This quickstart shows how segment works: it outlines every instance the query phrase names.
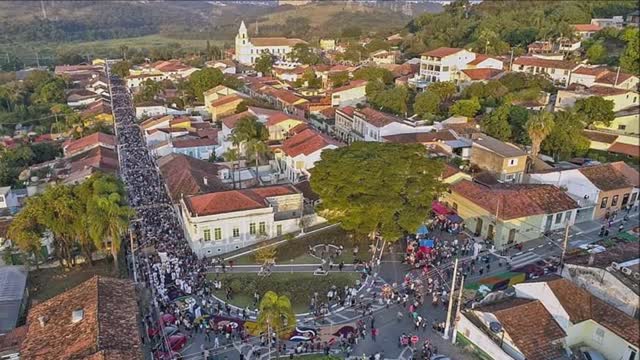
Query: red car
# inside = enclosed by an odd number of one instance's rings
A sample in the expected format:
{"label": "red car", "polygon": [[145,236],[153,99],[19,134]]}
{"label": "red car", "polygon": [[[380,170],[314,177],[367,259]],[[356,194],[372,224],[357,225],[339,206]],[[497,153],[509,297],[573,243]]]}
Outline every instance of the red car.
{"label": "red car", "polygon": [[180,350],[185,347],[186,344],[188,339],[187,336],[181,333],[177,333],[168,337],[167,341],[168,341],[171,351],[175,351],[176,352]]}

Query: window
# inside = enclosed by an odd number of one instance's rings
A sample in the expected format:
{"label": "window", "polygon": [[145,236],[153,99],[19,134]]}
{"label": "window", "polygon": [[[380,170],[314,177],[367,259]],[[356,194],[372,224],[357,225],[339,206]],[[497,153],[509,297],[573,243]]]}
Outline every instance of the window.
{"label": "window", "polygon": [[442,69],[443,72],[445,72],[449,71],[449,67],[447,66],[443,66]]}
{"label": "window", "polygon": [[277,236],[283,235],[282,234],[282,225],[280,224],[278,224],[276,228],[276,230]]}
{"label": "window", "polygon": [[222,238],[222,233],[221,228],[215,228],[214,231],[214,239],[217,240],[221,240]]}
{"label": "window", "polygon": [[0,202],[4,202],[5,200],[3,195],[0,195]]}
{"label": "window", "polygon": [[249,226],[249,234],[251,235],[255,235],[256,233],[256,224],[254,223],[250,223]]}
{"label": "window", "polygon": [[619,196],[618,195],[614,195],[612,198],[611,206],[613,207],[617,205]]}
{"label": "window", "polygon": [[565,211],[565,217],[564,215],[565,221],[565,222],[569,222],[571,218],[571,211],[567,211],[566,213]]}
{"label": "window", "polygon": [[568,75],[569,73],[569,71],[568,70],[564,70],[564,75]]}
{"label": "window", "polygon": [[259,234],[263,235],[266,234],[266,226],[265,222],[260,222],[259,225]]}
{"label": "window", "polygon": [[550,69],[550,73],[553,74],[555,74],[555,68],[551,68],[553,69]]}
{"label": "window", "polygon": [[630,194],[628,193],[627,193],[623,195],[623,197],[622,201],[621,206],[626,206],[629,201]]}
{"label": "window", "polygon": [[555,224],[560,224],[562,220],[562,213],[558,213],[557,215],[556,213],[555,220]]}
{"label": "window", "polygon": [[596,344],[603,344],[604,337],[605,335],[605,331],[601,328],[597,328],[593,335],[593,339]]}
{"label": "window", "polygon": [[618,125],[618,130],[624,130],[626,129],[626,125]]}
{"label": "window", "polygon": [[204,229],[203,232],[203,237],[205,241],[211,241],[211,230],[209,229]]}
{"label": "window", "polygon": [[518,161],[517,158],[512,158],[514,159],[510,159],[509,162],[509,166],[513,166],[517,165]]}
{"label": "window", "polygon": [[606,208],[607,206],[608,201],[608,197],[604,197],[601,202],[601,204],[600,208]]}
{"label": "window", "polygon": [[634,193],[631,195],[630,204],[633,204],[636,200],[638,193]]}
{"label": "window", "polygon": [[237,228],[233,228],[232,233],[234,238],[238,238],[240,235],[240,233],[239,228],[235,227]]}

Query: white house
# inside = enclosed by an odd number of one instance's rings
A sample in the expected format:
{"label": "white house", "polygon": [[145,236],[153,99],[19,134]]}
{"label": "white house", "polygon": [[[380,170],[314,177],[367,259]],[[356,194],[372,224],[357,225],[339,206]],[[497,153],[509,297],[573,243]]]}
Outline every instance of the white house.
{"label": "white house", "polygon": [[569,61],[561,60],[545,59],[532,56],[521,56],[514,60],[511,70],[515,72],[523,72],[531,74],[541,74],[547,76],[555,83],[563,85],[569,85],[572,72],[572,70],[577,67],[575,63]]}
{"label": "white house", "polygon": [[186,139],[179,138],[171,140],[170,145],[173,150],[172,152],[186,155],[203,160],[208,160],[212,154],[215,154],[218,143],[217,137],[215,138],[206,138],[184,138]]}
{"label": "white house", "polygon": [[367,81],[363,80],[354,80],[348,84],[341,87],[335,88],[330,91],[331,99],[331,105],[334,107],[340,107],[352,105],[356,105],[357,103],[362,102],[366,100],[366,89]]}
{"label": "white house", "polygon": [[136,115],[137,118],[148,117],[153,117],[161,115],[183,115],[187,112],[176,109],[160,104],[143,104],[135,107]]}
{"label": "white house", "polygon": [[19,206],[18,198],[9,185],[6,187],[0,187],[0,209],[14,208]]}
{"label": "white house", "polygon": [[447,48],[443,47],[423,53],[421,57],[419,78],[423,79],[429,82],[458,81],[459,72],[466,69],[495,69],[499,70],[503,69],[503,64],[500,60],[483,55],[474,53],[464,49],[458,48]]}
{"label": "white house", "polygon": [[596,23],[591,22],[593,23],[587,24],[576,24],[572,25],[576,35],[582,40],[588,39],[592,37],[594,34],[602,29],[602,27]]}
{"label": "white house", "polygon": [[303,196],[297,189],[290,185],[277,185],[250,189],[224,191],[184,197],[181,201],[181,213],[186,232],[190,245],[195,253],[200,257],[216,256],[231,251],[254,244],[257,242],[299,230],[299,224],[303,214]]}
{"label": "white house", "polygon": [[606,87],[611,87],[629,90],[635,90],[638,88],[639,78],[634,75],[618,71],[613,71],[603,66],[593,66],[581,65],[572,71],[572,74],[570,84],[577,84],[589,87],[594,85]]}
{"label": "white house", "polygon": [[314,167],[315,163],[320,160],[321,154],[324,150],[337,148],[340,144],[326,135],[311,129],[305,129],[289,138],[284,141],[280,150],[276,152],[276,158],[281,171],[293,184],[307,180],[310,176],[309,170]]}
{"label": "white house", "polygon": [[281,59],[285,58],[291,51],[294,45],[301,43],[307,43],[300,39],[280,37],[268,37],[261,38],[259,37],[249,38],[247,29],[243,20],[235,39],[235,60],[246,65],[253,65],[258,58],[265,52]]}
{"label": "white house", "polygon": [[398,117],[391,114],[385,113],[367,107],[360,109],[355,109],[353,113],[353,119],[351,133],[351,141],[375,141],[382,142],[384,136],[408,133],[426,132],[431,131],[434,127],[430,125],[425,125],[419,122],[413,123]]}
{"label": "white house", "polygon": [[145,81],[150,80],[156,82],[160,82],[164,80],[169,79],[169,75],[159,72],[153,73],[146,73],[128,76],[125,78],[127,87],[131,90],[138,89]]}
{"label": "white house", "polygon": [[586,88],[579,86],[572,86],[568,89],[564,89],[558,90],[554,107],[556,111],[573,107],[577,100],[591,97],[592,96],[599,96],[606,100],[613,101],[613,111],[615,112],[635,106],[639,106],[639,95],[636,91],[596,85]]}

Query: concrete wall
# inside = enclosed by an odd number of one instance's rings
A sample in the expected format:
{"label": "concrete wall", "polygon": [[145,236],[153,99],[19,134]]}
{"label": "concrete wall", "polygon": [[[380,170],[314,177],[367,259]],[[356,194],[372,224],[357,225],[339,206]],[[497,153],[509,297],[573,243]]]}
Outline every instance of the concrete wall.
{"label": "concrete wall", "polygon": [[475,345],[489,355],[495,360],[524,360],[524,356],[512,357],[503,350],[487,335],[480,329],[473,324],[465,315],[461,315],[459,320],[456,325],[455,331],[460,333]]}

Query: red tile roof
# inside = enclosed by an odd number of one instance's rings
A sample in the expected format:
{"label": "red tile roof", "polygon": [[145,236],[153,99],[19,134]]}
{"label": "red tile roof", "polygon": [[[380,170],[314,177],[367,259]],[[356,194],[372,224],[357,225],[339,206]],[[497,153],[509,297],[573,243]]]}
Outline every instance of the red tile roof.
{"label": "red tile roof", "polygon": [[466,69],[461,71],[466,75],[472,80],[488,80],[493,78],[504,71],[503,70],[488,68],[481,68],[477,69]]}
{"label": "red tile roof", "polygon": [[489,56],[482,54],[476,54],[476,55],[475,59],[468,63],[468,65],[476,65],[480,63],[485,60],[490,58]]}
{"label": "red tile roof", "polygon": [[375,110],[369,107],[365,107],[367,108],[357,109],[356,112],[364,115],[366,122],[374,126],[379,127],[383,127],[392,123],[397,122],[402,122],[402,119],[394,115]]}
{"label": "red tile roof", "polygon": [[640,158],[640,146],[638,145],[629,144],[617,142],[614,142],[608,149],[609,152],[617,153],[626,155],[638,158],[639,156]]}
{"label": "red tile roof", "polygon": [[102,100],[98,100],[91,103],[83,110],[82,110],[80,114],[82,119],[101,114],[106,114],[111,115],[112,111],[111,107],[109,105],[106,101]]}
{"label": "red tile roof", "polygon": [[297,38],[275,37],[251,37],[250,42],[255,46],[293,46],[300,43],[306,44],[305,41]]}
{"label": "red tile roof", "polygon": [[[186,155],[173,153],[158,159],[158,165],[169,190],[172,199],[176,203],[183,195],[186,196],[226,190],[227,186],[219,179],[218,174],[220,166],[206,161],[197,159]],[[205,185],[205,178],[208,180]]]}
{"label": "red tile roof", "polygon": [[572,62],[563,60],[556,60],[536,58],[537,57],[522,56],[514,60],[514,65],[536,66],[546,68],[553,68],[570,70],[576,67],[576,64]]}
{"label": "red tile roof", "polygon": [[556,360],[563,359],[565,354],[559,341],[565,338],[566,334],[545,307],[539,300],[533,300],[514,298],[480,308],[477,311],[492,313],[497,319],[518,349],[523,353],[527,360]]}
{"label": "red tile roof", "polygon": [[285,140],[282,145],[282,149],[284,153],[291,157],[295,157],[301,154],[308,155],[332,145],[337,146],[340,144],[327,136],[319,133],[311,129],[306,129]]}
{"label": "red tile roof", "polygon": [[345,106],[347,107],[338,108],[338,112],[339,111],[349,116],[350,117],[352,117],[354,112],[355,108],[351,106]]}
{"label": "red tile roof", "polygon": [[425,56],[437,57],[440,58],[452,55],[464,50],[465,49],[457,48],[441,47],[436,49],[425,52],[420,55]]}
{"label": "red tile roof", "polygon": [[226,213],[263,208],[267,208],[266,198],[270,197],[295,194],[299,192],[291,185],[278,185],[248,189],[224,191],[199,195],[185,197],[185,202],[192,216],[202,216]]}
{"label": "red tile roof", "polygon": [[598,84],[598,83],[612,85],[618,84],[622,83],[630,78],[635,75],[622,72],[618,73],[613,71],[607,71],[596,78],[595,83]]}
{"label": "red tile roof", "polygon": [[449,164],[445,164],[445,165],[442,176],[443,179],[446,179],[456,174],[461,172],[459,169]]}
{"label": "red tile roof", "polygon": [[492,214],[497,214],[500,219],[507,220],[537,215],[558,213],[578,208],[578,204],[561,189],[551,185],[541,184],[503,184],[489,187],[467,180],[463,180],[451,186],[451,191],[467,199]]}
{"label": "red tile roof", "polygon": [[605,86],[594,85],[586,89],[587,92],[594,95],[603,97],[608,96],[621,95],[629,92],[633,92],[633,90],[621,89],[613,87]]}
{"label": "red tile roof", "polygon": [[196,138],[194,139],[177,139],[172,141],[173,147],[176,148],[187,148],[196,147],[209,146],[213,146],[218,144],[217,138]]}
{"label": "red tile roof", "polygon": [[99,146],[91,149],[91,150],[77,154],[70,159],[71,167],[71,173],[84,170],[88,168],[92,168],[109,172],[114,172],[118,170],[119,166],[117,152],[101,146]]}
{"label": "red tile roof", "polygon": [[590,319],[605,327],[628,342],[637,346],[640,344],[640,328],[636,320],[621,311],[592,295],[587,291],[581,288],[564,278],[559,278],[547,282],[547,286],[551,289],[557,299],[568,314],[571,323],[576,324]]}
{"label": "red tile roof", "polygon": [[596,32],[602,29],[600,26],[596,24],[574,24],[573,27],[577,32]]}
{"label": "red tile roof", "polygon": [[622,161],[618,161],[610,164],[611,168],[612,167],[625,176],[630,184],[631,184],[635,187],[640,187],[640,175],[638,171],[626,163]]}
{"label": "red tile roof", "polygon": [[216,107],[231,103],[236,101],[240,101],[244,100],[244,98],[236,94],[232,94],[230,95],[224,96],[217,99],[211,102],[210,104],[212,107]]}
{"label": "red tile roof", "polygon": [[303,120],[291,115],[282,112],[278,112],[269,116],[267,119],[267,126],[273,126],[278,124],[281,122],[291,119],[299,121],[303,121]]}
{"label": "red tile roof", "polygon": [[[27,333],[20,350],[20,357],[26,359],[118,359],[125,355],[130,360],[143,359],[138,317],[138,308],[134,286],[131,281],[99,276],[95,276],[85,282],[30,309],[27,319]],[[83,319],[72,324],[72,311],[83,309]],[[45,318],[44,327],[40,323],[39,318]],[[115,353],[120,357],[109,357],[109,353]]]}
{"label": "red tile roof", "polygon": [[574,74],[586,75],[597,76],[602,74],[608,71],[606,67],[602,66],[592,67],[582,65],[573,71]]}
{"label": "red tile roof", "polygon": [[633,186],[627,179],[625,175],[616,169],[616,167],[611,164],[602,164],[600,165],[587,166],[578,169],[585,177],[599,189],[603,191],[607,191],[619,189],[629,188]]}
{"label": "red tile roof", "polygon": [[167,61],[159,61],[152,64],[151,63],[151,67],[163,72],[175,72],[177,71],[191,69],[192,67],[188,65],[184,64],[178,60],[169,60]]}
{"label": "red tile roof", "polygon": [[79,139],[77,140],[70,141],[63,146],[64,151],[66,155],[72,155],[78,152],[94,146],[103,145],[110,147],[116,147],[116,141],[115,136],[99,132],[97,132]]}
{"label": "red tile roof", "polygon": [[618,135],[606,133],[598,131],[588,130],[583,130],[583,135],[592,141],[610,144],[614,143],[618,138]]}
{"label": "red tile roof", "polygon": [[240,120],[245,117],[250,117],[254,115],[249,112],[250,111],[246,111],[239,113],[225,117],[221,120],[224,125],[225,126],[230,129],[233,129]]}
{"label": "red tile roof", "polygon": [[304,99],[298,96],[292,92],[287,90],[278,89],[274,89],[269,92],[276,98],[288,105],[292,105],[299,101]]}

